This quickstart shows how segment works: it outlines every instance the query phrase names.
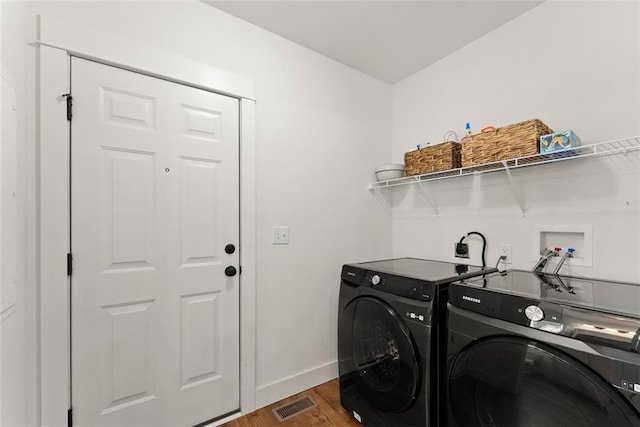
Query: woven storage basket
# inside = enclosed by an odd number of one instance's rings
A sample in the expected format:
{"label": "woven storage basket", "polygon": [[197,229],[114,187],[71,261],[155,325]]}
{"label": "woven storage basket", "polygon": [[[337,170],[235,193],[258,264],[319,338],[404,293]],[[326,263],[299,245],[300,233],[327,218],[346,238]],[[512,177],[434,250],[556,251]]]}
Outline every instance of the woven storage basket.
{"label": "woven storage basket", "polygon": [[439,144],[425,147],[420,149],[405,153],[404,157],[405,167],[405,175],[407,176],[424,174],[462,167],[461,166],[461,144],[457,142],[444,142]]}
{"label": "woven storage basket", "polygon": [[488,132],[468,136],[462,139],[462,163],[463,167],[506,160],[538,153],[539,137],[543,135],[553,133],[551,129],[541,121],[538,118],[498,128]]}

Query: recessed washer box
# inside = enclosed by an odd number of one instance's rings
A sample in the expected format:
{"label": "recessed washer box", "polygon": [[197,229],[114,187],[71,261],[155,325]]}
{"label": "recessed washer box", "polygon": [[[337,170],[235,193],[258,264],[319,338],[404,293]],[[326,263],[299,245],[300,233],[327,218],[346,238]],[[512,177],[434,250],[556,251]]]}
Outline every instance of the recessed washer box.
{"label": "recessed washer box", "polygon": [[[570,246],[575,249],[574,256],[565,261],[565,266],[575,266],[592,267],[593,263],[592,257],[593,249],[592,236],[594,227],[590,224],[582,225],[536,225],[534,231],[534,260],[539,259],[540,255],[545,248],[554,249],[556,246],[561,248],[560,255],[563,255]],[[550,272],[552,265],[556,266],[561,257],[553,257],[549,259],[549,266],[546,270]]]}

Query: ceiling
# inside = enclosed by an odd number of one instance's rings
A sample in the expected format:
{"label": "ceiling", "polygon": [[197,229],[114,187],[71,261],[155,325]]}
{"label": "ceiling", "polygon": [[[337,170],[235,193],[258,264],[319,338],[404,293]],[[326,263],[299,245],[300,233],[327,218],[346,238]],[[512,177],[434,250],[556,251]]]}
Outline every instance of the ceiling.
{"label": "ceiling", "polygon": [[322,1],[304,0],[272,1],[268,0],[256,1],[238,0],[232,1],[202,0],[208,4],[385,82],[393,84],[432,64],[476,39],[542,3],[542,1],[512,0],[491,1],[469,0],[432,1],[372,0],[328,0]]}

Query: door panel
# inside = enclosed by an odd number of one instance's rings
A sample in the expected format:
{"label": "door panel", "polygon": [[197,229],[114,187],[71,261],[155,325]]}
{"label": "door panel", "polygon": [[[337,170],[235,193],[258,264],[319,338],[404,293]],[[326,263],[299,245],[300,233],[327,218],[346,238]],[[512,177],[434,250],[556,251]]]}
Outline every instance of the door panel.
{"label": "door panel", "polygon": [[181,352],[182,388],[186,388],[206,382],[218,379],[220,375],[220,353],[219,330],[220,323],[219,292],[196,295],[182,296],[181,319],[182,328],[181,335]]}
{"label": "door panel", "polygon": [[216,233],[220,219],[218,195],[220,191],[220,184],[218,174],[218,163],[206,160],[183,158],[181,160],[182,181],[181,218],[181,257],[183,266],[195,266],[212,265],[220,260],[221,238]]}
{"label": "door panel", "polygon": [[75,258],[72,280],[72,402],[77,425],[193,425],[239,409],[239,277],[226,277],[223,269],[230,264],[238,268],[239,253],[225,254],[225,244],[239,244],[239,104],[235,99],[84,60],[72,58],[72,88],[75,108],[72,123],[72,250]]}
{"label": "door panel", "polygon": [[126,151],[104,148],[101,161],[105,164],[100,169],[105,175],[101,180],[104,184],[101,194],[105,195],[106,221],[104,225],[105,261],[105,271],[141,269],[154,268],[155,238],[155,202],[156,186],[154,177],[155,163],[154,155],[149,153]]}
{"label": "door panel", "polygon": [[[153,383],[154,370],[151,357],[153,352],[151,345],[152,341],[150,336],[153,332],[152,323],[152,301],[147,301],[109,307],[103,307],[104,313],[104,323],[103,330],[106,336],[106,342],[109,347],[107,351],[111,357],[107,357],[107,377],[111,379],[110,392],[105,396],[104,401],[106,406],[104,412],[109,412],[120,409],[121,406],[134,404],[156,398]],[[109,391],[109,387],[104,387],[104,391]]]}

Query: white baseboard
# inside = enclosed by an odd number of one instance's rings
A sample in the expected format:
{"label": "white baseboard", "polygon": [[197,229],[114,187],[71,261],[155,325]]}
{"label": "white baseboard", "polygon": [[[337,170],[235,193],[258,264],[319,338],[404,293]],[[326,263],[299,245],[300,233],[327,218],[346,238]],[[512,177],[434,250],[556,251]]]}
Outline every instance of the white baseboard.
{"label": "white baseboard", "polygon": [[332,380],[338,376],[338,365],[337,360],[327,364],[317,367],[257,388],[256,393],[256,409],[258,409],[311,388],[328,381]]}
{"label": "white baseboard", "polygon": [[206,425],[203,427],[215,427],[220,426],[235,419],[239,418],[243,415],[240,411],[229,416]]}

